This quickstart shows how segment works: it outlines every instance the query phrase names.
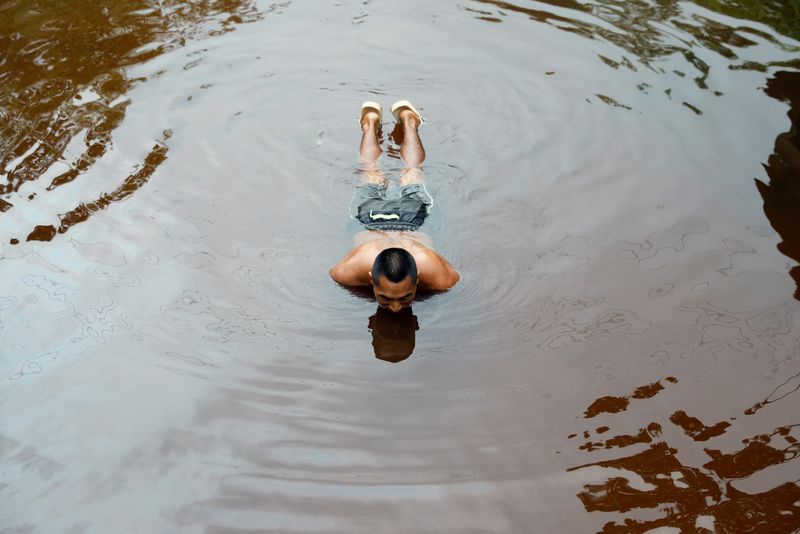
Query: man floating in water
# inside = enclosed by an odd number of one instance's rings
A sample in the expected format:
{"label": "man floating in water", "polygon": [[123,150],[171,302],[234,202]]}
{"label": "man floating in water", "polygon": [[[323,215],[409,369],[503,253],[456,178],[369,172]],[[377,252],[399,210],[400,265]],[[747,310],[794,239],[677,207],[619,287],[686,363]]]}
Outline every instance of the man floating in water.
{"label": "man floating in water", "polygon": [[457,283],[460,277],[450,264],[431,248],[430,236],[418,231],[433,206],[433,200],[426,190],[421,165],[425,158],[425,152],[418,134],[418,128],[422,121],[421,115],[409,101],[401,100],[392,105],[391,110],[402,133],[400,154],[405,166],[401,174],[398,195],[387,196],[388,180],[376,163],[382,152],[380,145],[381,106],[374,102],[363,102],[360,120],[362,131],[360,156],[363,167],[363,183],[356,187],[351,206],[351,215],[362,223],[366,230],[356,235],[356,246],[329,273],[335,281],[348,286],[371,286],[379,306],[394,312],[410,307],[418,289],[425,291],[445,291]]}

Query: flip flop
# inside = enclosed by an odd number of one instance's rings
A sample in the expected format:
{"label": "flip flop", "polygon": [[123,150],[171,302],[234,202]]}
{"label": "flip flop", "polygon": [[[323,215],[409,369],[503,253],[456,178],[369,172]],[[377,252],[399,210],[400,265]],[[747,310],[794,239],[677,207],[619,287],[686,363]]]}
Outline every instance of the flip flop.
{"label": "flip flop", "polygon": [[363,125],[363,121],[365,114],[369,111],[375,111],[379,114],[379,118],[378,122],[381,123],[382,121],[382,109],[380,104],[376,102],[368,101],[364,101],[361,107],[359,123]]}
{"label": "flip flop", "polygon": [[421,124],[424,120],[422,116],[416,108],[412,105],[410,101],[406,100],[400,100],[391,105],[391,111],[397,122],[401,119],[399,118],[400,112],[402,109],[406,108],[416,115]]}

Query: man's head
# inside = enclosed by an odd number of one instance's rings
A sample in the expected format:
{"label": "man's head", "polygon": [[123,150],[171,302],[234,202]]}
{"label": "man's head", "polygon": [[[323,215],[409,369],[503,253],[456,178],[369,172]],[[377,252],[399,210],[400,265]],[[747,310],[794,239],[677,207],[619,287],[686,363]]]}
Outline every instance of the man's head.
{"label": "man's head", "polygon": [[417,267],[414,258],[407,250],[400,248],[390,248],[382,251],[375,259],[369,276],[378,305],[393,312],[397,312],[410,306],[416,294],[417,282]]}

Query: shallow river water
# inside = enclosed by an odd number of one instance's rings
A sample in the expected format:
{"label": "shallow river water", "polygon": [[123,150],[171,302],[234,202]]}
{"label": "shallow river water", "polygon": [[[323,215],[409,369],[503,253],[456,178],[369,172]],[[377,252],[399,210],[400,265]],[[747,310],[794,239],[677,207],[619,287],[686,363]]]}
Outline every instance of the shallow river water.
{"label": "shallow river water", "polygon": [[[95,2],[9,0],[0,5],[0,524],[4,532],[790,532],[800,529],[800,303],[794,296],[800,276],[800,144],[787,112],[800,117],[800,11],[797,2],[515,0],[290,2],[136,0]],[[363,99],[389,103],[410,98],[428,119],[419,131],[428,153],[424,172],[436,205],[424,228],[463,277],[453,290],[418,302],[400,318],[377,312],[375,302],[335,285],[327,271],[349,248],[358,226],[348,218],[348,203],[357,180],[358,108]],[[394,174],[402,166],[386,112],[384,169]]]}

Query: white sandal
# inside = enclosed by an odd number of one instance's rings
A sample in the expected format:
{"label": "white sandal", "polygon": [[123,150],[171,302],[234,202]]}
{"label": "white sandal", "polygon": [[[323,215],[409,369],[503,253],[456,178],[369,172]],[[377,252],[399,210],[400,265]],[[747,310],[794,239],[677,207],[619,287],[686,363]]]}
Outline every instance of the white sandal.
{"label": "white sandal", "polygon": [[397,122],[399,122],[400,118],[399,116],[402,109],[408,109],[417,116],[421,124],[424,120],[422,116],[416,108],[412,105],[410,101],[406,100],[400,100],[391,105],[391,111]]}
{"label": "white sandal", "polygon": [[380,104],[376,102],[368,101],[364,101],[361,107],[359,123],[363,125],[364,117],[368,111],[375,111],[379,114],[379,118],[378,122],[381,123],[382,121],[382,109]]}

